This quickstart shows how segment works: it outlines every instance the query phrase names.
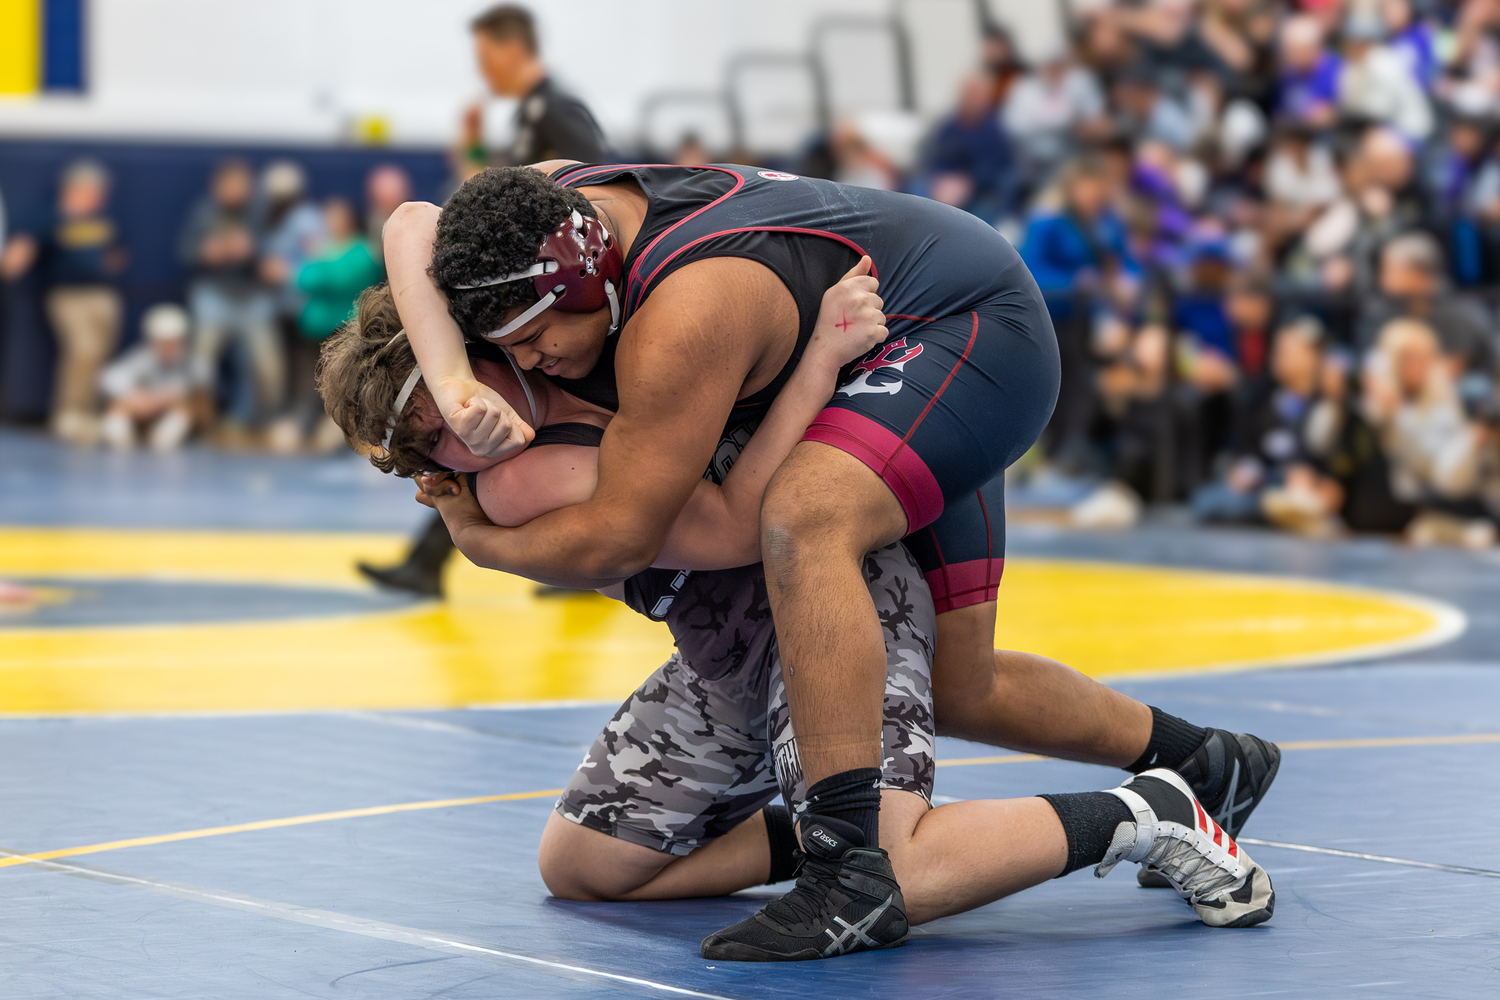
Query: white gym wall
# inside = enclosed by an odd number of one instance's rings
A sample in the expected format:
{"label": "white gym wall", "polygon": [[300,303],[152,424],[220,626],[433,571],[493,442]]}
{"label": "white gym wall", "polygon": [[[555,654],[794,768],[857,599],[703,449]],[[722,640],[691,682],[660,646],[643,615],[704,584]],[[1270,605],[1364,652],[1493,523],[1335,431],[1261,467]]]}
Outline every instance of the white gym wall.
{"label": "white gym wall", "polygon": [[[0,135],[336,142],[354,136],[360,121],[384,120],[392,144],[428,146],[450,142],[461,108],[482,94],[465,26],[488,3],[471,0],[95,0],[90,4],[88,94],[82,97],[41,97],[0,100]],[[644,100],[663,90],[721,90],[731,56],[746,52],[794,54],[809,51],[812,23],[830,15],[900,15],[912,39],[917,106],[925,118],[941,111],[977,52],[973,0],[533,0],[545,56],[556,77],[586,100],[613,141],[631,144],[637,137]],[[993,14],[1010,24],[1026,51],[1052,46],[1061,23],[1057,0],[988,0]]]}

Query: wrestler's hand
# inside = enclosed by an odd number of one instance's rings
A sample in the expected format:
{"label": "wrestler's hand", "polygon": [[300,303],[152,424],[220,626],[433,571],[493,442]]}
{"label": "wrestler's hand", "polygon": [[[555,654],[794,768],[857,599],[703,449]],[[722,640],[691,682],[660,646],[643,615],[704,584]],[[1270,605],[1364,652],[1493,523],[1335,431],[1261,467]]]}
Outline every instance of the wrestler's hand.
{"label": "wrestler's hand", "polygon": [[429,389],[444,419],[452,430],[477,457],[496,458],[504,457],[528,445],[534,436],[534,431],[514,410],[498,392],[477,380],[461,378],[445,378],[429,383]]}
{"label": "wrestler's hand", "polygon": [[456,546],[463,550],[462,536],[476,527],[493,527],[472,492],[468,489],[466,477],[444,473],[415,477],[418,488],[416,498],[419,503],[437,510],[442,517]]}
{"label": "wrestler's hand", "polygon": [[876,293],[879,283],[870,273],[873,265],[870,257],[865,256],[837,283],[824,292],[818,319],[804,356],[804,361],[830,365],[834,370],[863,355],[888,339],[882,300]]}

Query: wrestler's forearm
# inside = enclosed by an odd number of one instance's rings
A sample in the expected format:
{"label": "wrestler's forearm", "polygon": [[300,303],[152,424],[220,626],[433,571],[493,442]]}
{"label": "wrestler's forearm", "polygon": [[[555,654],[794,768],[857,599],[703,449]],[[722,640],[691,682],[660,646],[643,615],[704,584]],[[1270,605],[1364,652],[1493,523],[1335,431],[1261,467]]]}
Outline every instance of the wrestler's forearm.
{"label": "wrestler's forearm", "polygon": [[592,590],[617,583],[648,567],[659,543],[636,528],[618,522],[591,502],[554,510],[515,528],[498,527],[455,501],[438,503],[456,547],[476,566],[515,574],[546,584]]}
{"label": "wrestler's forearm", "polygon": [[829,356],[804,357],[721,485],[701,481],[674,524],[652,565],[677,569],[710,570],[730,568],[760,561],[760,508],[768,482],[806,432],[808,426],[828,402],[836,387],[839,367]]}
{"label": "wrestler's forearm", "polygon": [[432,258],[439,208],[429,203],[409,202],[399,206],[386,225],[383,238],[385,259],[391,291],[407,335],[427,383],[436,395],[446,380],[473,381],[473,374],[460,329],[449,313],[446,298],[428,273]]}

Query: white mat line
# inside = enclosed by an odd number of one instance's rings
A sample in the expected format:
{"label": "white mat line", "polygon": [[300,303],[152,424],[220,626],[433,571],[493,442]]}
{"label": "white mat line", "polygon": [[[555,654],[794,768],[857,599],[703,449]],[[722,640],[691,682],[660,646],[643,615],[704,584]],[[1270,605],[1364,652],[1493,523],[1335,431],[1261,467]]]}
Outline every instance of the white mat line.
{"label": "white mat line", "polygon": [[[202,903],[259,914],[264,916],[501,963],[519,963],[538,967],[550,974],[587,981],[601,980],[677,996],[701,998],[705,1000],[736,1000],[731,998],[669,985],[638,977],[624,975],[498,949],[417,929],[296,905],[121,874],[66,863],[27,859],[34,866],[121,885],[134,885]],[[0,856],[22,857],[12,852],[0,848]]]}
{"label": "white mat line", "polygon": [[1500,878],[1500,871],[1420,861],[1367,853],[1246,837],[1239,837],[1240,843],[1381,862],[1389,864],[1494,878]]}

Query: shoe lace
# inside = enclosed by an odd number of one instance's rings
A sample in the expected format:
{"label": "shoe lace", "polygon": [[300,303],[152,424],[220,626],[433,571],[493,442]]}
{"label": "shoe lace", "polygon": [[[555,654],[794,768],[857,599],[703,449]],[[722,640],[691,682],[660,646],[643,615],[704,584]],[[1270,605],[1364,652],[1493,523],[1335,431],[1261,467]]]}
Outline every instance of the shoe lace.
{"label": "shoe lace", "polygon": [[783,896],[767,904],[765,908],[767,915],[789,926],[794,924],[815,922],[822,916],[828,892],[837,882],[840,864],[806,854],[794,888]]}
{"label": "shoe lace", "polygon": [[1164,839],[1143,859],[1142,864],[1163,874],[1178,887],[1198,898],[1208,898],[1235,885],[1237,879],[1232,870],[1223,867],[1188,841],[1173,839]]}

